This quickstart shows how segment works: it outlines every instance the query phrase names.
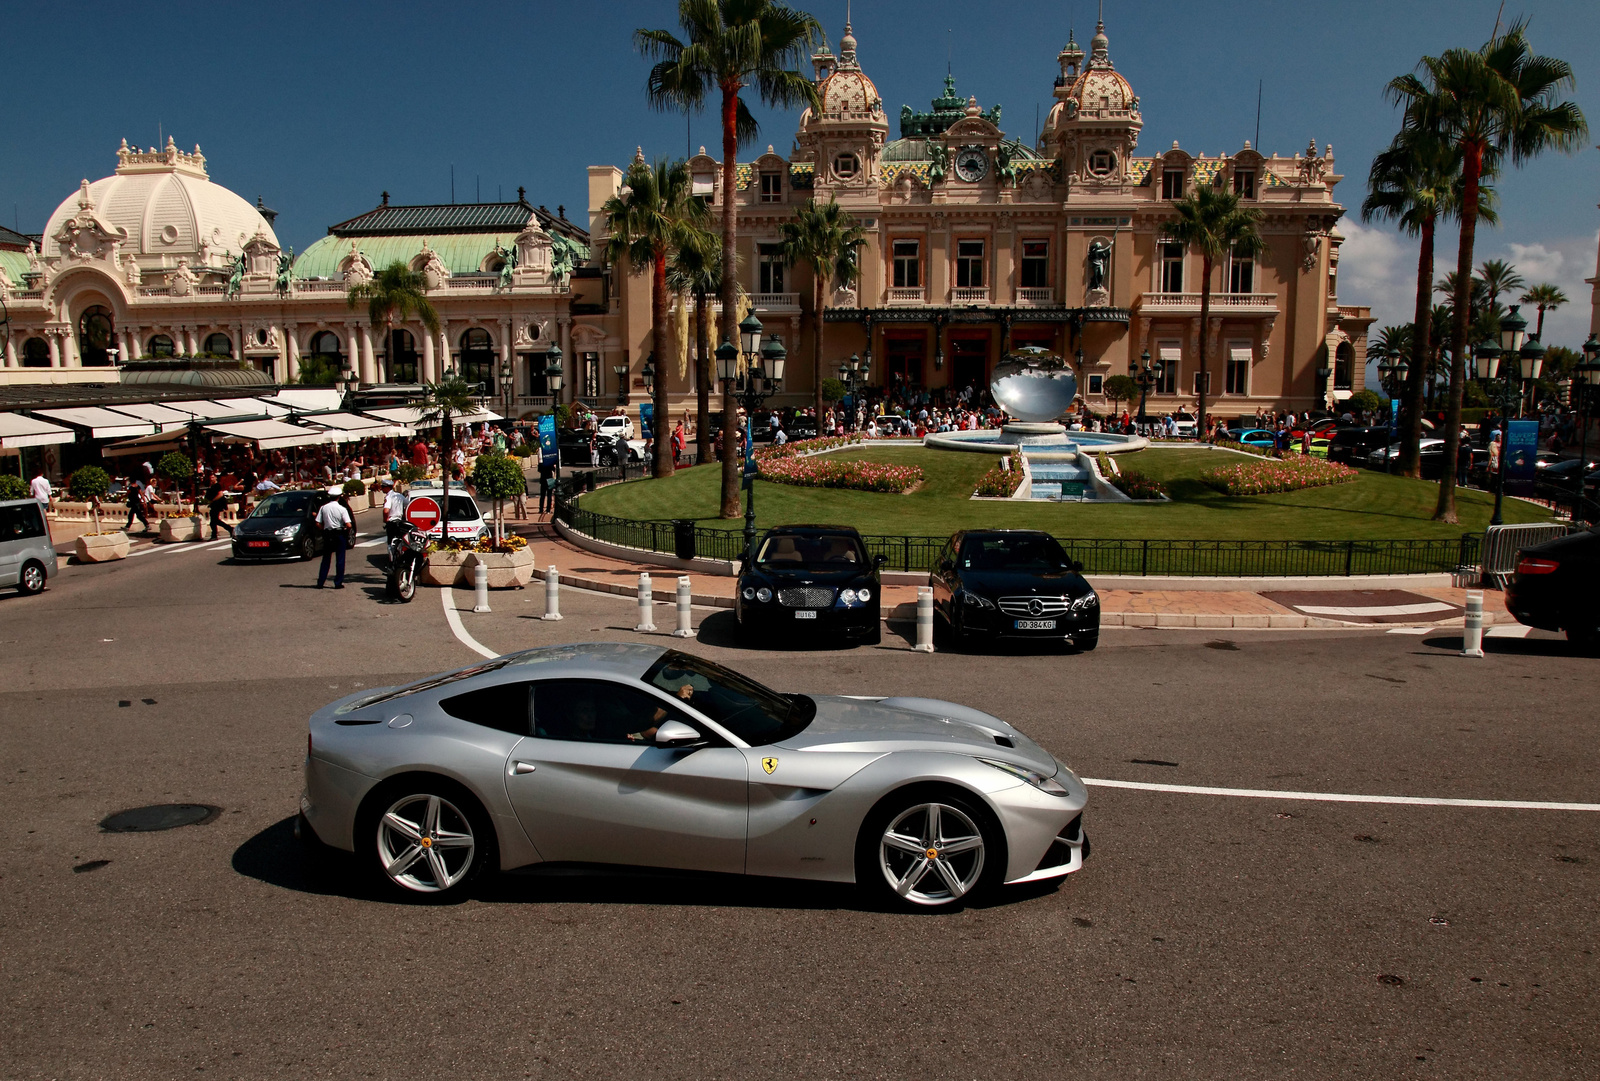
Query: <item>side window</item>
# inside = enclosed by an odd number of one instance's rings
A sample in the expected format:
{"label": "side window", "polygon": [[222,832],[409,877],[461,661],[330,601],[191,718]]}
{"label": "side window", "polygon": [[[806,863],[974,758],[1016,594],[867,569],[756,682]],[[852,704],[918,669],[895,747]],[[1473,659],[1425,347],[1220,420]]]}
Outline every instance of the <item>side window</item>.
{"label": "side window", "polygon": [[546,739],[610,743],[637,743],[651,741],[656,727],[668,719],[688,722],[687,718],[645,691],[617,683],[582,680],[545,680],[536,685],[534,696],[534,736]]}
{"label": "side window", "polygon": [[440,706],[446,713],[461,720],[521,736],[530,735],[530,697],[533,684],[519,681],[479,689],[441,700]]}
{"label": "side window", "polygon": [[40,510],[37,505],[18,505],[0,509],[0,540],[16,540],[42,537],[46,535]]}

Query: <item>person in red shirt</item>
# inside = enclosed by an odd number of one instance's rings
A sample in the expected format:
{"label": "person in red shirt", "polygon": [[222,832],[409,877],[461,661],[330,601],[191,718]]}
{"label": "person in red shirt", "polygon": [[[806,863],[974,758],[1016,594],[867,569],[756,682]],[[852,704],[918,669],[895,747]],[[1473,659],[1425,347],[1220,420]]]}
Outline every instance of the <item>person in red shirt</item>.
{"label": "person in red shirt", "polygon": [[429,454],[427,445],[419,438],[414,444],[411,451],[411,465],[424,470],[429,466]]}

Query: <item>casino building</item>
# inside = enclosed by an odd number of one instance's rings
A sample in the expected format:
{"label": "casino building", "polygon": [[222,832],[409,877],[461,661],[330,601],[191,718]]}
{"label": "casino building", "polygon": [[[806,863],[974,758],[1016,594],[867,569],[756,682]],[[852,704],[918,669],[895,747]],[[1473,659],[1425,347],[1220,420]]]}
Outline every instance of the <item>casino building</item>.
{"label": "casino building", "polygon": [[[899,110],[897,131],[847,23],[837,57],[825,46],[812,57],[821,108],[803,113],[788,157],[772,150],[738,167],[739,273],[756,315],[789,349],[784,403],[811,401],[810,274],[779,259],[780,225],[805,201],[836,199],[867,230],[859,281],[853,289],[831,288],[825,318],[824,379],[853,353],[869,364],[870,385],[939,391],[986,385],[991,366],[1010,348],[1036,344],[1075,359],[1090,406],[1104,410],[1103,380],[1129,371],[1145,349],[1167,362],[1149,408],[1162,411],[1194,405],[1201,337],[1207,341],[1211,411],[1220,416],[1317,407],[1361,387],[1370,309],[1338,303],[1339,217],[1332,147],[1270,158],[1249,145],[1215,156],[1173,146],[1140,157],[1141,101],[1114,63],[1103,24],[1084,51],[1071,38],[1055,59],[1053,105],[1036,146],[1006,134],[999,108],[961,97],[949,76],[928,111]],[[1267,252],[1257,260],[1231,259],[1214,269],[1210,320],[1200,325],[1200,260],[1157,236],[1175,201],[1200,184],[1228,185],[1262,213]],[[636,370],[649,349],[649,278],[617,274],[618,301],[605,317],[588,319]],[[624,182],[616,167],[590,168],[590,230],[599,238],[605,225],[598,209]],[[721,213],[720,165],[703,151],[689,161],[697,187]],[[690,397],[695,359],[679,315],[677,364],[669,366],[673,393]]]}

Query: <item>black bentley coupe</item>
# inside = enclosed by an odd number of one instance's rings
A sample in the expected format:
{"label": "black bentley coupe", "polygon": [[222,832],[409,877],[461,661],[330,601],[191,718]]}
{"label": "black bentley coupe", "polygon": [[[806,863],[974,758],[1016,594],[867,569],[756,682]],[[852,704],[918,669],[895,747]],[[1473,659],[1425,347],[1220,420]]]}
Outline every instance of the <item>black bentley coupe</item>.
{"label": "black bentley coupe", "polygon": [[875,645],[882,640],[880,567],[885,557],[870,557],[859,533],[849,526],[793,525],[773,528],[757,543],[755,559],[740,571],[735,609],[741,628],[765,635],[770,633],[839,636]]}

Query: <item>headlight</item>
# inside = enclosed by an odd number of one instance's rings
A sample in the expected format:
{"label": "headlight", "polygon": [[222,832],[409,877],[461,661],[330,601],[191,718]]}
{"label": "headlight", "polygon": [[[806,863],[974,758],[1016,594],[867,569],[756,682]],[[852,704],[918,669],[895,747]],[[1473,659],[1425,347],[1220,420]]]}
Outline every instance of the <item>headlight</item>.
{"label": "headlight", "polygon": [[1006,762],[979,757],[980,762],[1007,773],[1048,794],[1056,796],[1070,796],[1069,790],[1054,779],[1032,770]]}
{"label": "headlight", "polygon": [[855,590],[847,588],[841,591],[840,596],[841,602],[847,605],[852,604],[856,602],[857,595]]}
{"label": "headlight", "polygon": [[755,597],[755,590],[751,587],[747,586],[742,589],[741,594],[742,598],[747,601],[753,600]]}
{"label": "headlight", "polygon": [[856,594],[857,600],[864,604],[870,601],[872,596],[870,589],[863,587],[856,590]]}
{"label": "headlight", "polygon": [[756,599],[764,603],[770,601],[772,597],[772,591],[767,587],[763,586],[756,590]]}
{"label": "headlight", "polygon": [[986,598],[969,591],[963,591],[963,601],[966,605],[982,609],[993,609],[995,606],[993,602]]}
{"label": "headlight", "polygon": [[282,527],[274,532],[278,538],[287,539],[292,537],[298,532],[300,527],[297,525]]}

